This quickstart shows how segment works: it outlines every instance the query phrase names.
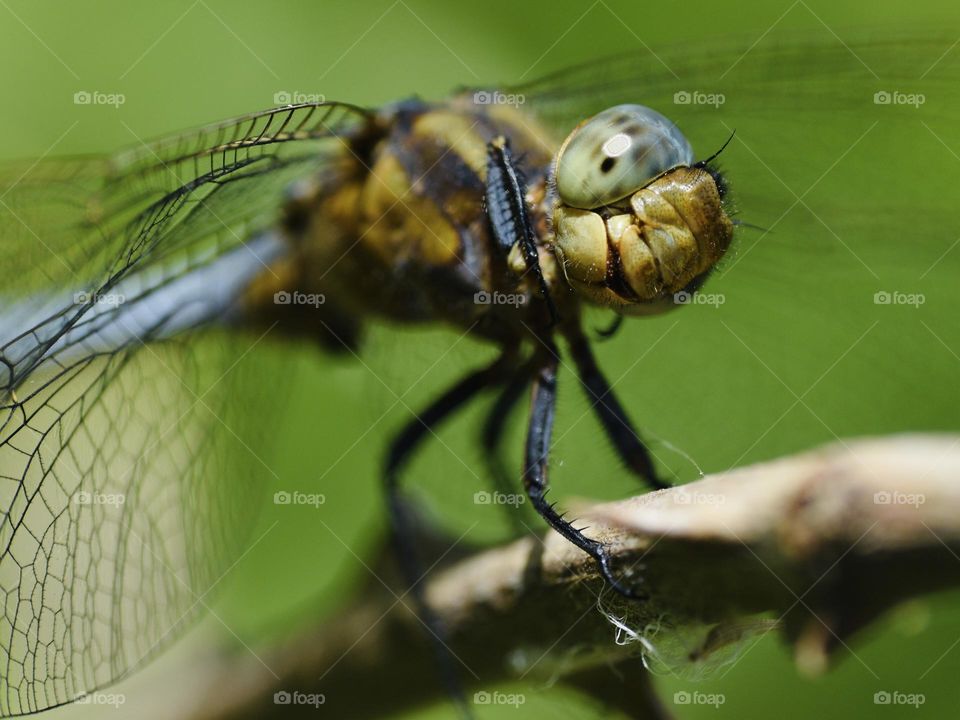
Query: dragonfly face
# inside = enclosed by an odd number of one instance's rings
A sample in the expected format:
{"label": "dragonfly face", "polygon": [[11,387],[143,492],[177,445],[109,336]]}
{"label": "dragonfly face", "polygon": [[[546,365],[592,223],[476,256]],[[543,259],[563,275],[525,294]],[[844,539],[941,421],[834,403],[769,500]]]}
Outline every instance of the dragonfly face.
{"label": "dragonfly face", "polygon": [[670,296],[700,284],[731,243],[733,226],[721,203],[725,186],[716,172],[708,172],[705,163],[693,166],[693,150],[675,125],[656,111],[636,105],[622,105],[603,111],[572,132],[558,154],[556,165],[557,202],[553,212],[554,248],[567,281],[585,298],[627,314],[649,314],[673,307]]}

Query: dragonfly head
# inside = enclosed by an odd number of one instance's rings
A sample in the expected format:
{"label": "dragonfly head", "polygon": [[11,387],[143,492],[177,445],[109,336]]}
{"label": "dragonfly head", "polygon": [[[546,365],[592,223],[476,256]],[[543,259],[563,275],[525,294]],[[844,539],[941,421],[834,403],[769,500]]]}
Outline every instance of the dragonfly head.
{"label": "dragonfly head", "polygon": [[568,283],[584,298],[629,315],[659,313],[676,305],[675,297],[699,286],[730,245],[734,227],[721,202],[726,188],[722,177],[705,162],[695,163],[691,146],[676,126],[663,115],[640,105],[619,105],[602,112],[579,125],[560,147],[553,169],[555,200],[553,208],[554,251]]}

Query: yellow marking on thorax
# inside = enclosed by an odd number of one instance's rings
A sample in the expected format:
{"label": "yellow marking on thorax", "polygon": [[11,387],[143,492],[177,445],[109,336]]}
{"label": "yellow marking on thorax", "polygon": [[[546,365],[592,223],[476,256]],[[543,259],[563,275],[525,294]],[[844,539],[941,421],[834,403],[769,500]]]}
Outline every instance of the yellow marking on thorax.
{"label": "yellow marking on thorax", "polygon": [[449,264],[457,259],[460,248],[460,238],[457,231],[431,200],[411,192],[410,180],[395,156],[385,152],[376,161],[362,191],[361,202],[364,219],[360,231],[362,235],[361,242],[391,267],[397,263],[413,261],[435,265]]}
{"label": "yellow marking on thorax", "polygon": [[485,141],[477,129],[478,120],[468,115],[450,110],[434,110],[419,116],[412,126],[414,137],[429,139],[457,154],[482,180],[486,177],[487,150]]}
{"label": "yellow marking on thorax", "polygon": [[512,128],[515,133],[524,140],[533,159],[537,158],[541,161],[549,163],[560,145],[552,133],[530,114],[525,113],[517,108],[509,105],[492,105],[487,113],[494,121]]}

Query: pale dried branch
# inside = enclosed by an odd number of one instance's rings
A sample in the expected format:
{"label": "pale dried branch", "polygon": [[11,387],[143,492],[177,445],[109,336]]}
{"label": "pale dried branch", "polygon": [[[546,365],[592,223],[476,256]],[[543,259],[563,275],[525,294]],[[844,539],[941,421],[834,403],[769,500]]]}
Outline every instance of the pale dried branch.
{"label": "pale dried branch", "polygon": [[[580,509],[579,513],[614,549],[620,570],[650,592],[647,602],[629,602],[606,591],[591,560],[555,533],[475,553],[430,576],[427,591],[430,604],[444,621],[471,692],[519,677],[553,677],[587,689],[635,717],[662,717],[651,693],[636,692],[647,678],[627,659],[642,650],[664,662],[703,663],[744,629],[782,627],[803,671],[823,671],[834,651],[852,634],[903,599],[960,583],[960,437],[915,435],[848,441],[807,453],[707,477],[687,485],[622,501]],[[280,708],[284,717],[297,717],[296,708],[274,705],[275,691],[323,693],[325,716],[358,718],[384,716],[441,698],[433,661],[420,624],[395,596],[374,584],[360,589],[338,615],[281,647],[262,653],[263,664],[243,652],[228,658],[195,718],[268,718]],[[597,668],[616,664],[626,668],[634,690],[619,697],[598,679]],[[671,634],[687,638],[678,657]],[[662,641],[675,649],[672,658],[658,653]],[[761,613],[768,621],[750,623]]]}

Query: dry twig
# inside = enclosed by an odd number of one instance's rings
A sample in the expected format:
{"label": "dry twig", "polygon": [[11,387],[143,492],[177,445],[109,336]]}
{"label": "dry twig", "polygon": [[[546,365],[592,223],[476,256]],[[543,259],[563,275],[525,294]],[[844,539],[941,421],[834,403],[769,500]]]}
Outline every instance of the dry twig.
{"label": "dry twig", "polygon": [[[960,573],[960,437],[915,435],[850,441],[803,454],[711,476],[685,486],[580,510],[598,534],[613,546],[622,572],[642,579],[650,600],[632,603],[607,593],[589,558],[552,532],[542,539],[530,537],[458,560],[429,578],[428,599],[449,629],[451,645],[473,690],[521,676],[543,678],[545,674],[581,688],[636,717],[664,717],[651,692],[636,692],[648,682],[633,658],[644,647],[649,657],[661,654],[661,645],[674,647],[673,661],[705,662],[746,627],[781,627],[803,671],[820,672],[848,637],[903,599],[958,584]],[[271,718],[276,690],[324,693],[326,716],[359,718],[383,716],[439,699],[432,658],[419,623],[396,597],[373,586],[362,588],[335,618],[260,657],[278,678],[244,653],[227,659],[196,718]],[[604,670],[614,664],[626,669],[630,692],[617,691]],[[616,623],[621,624],[620,637],[636,643],[615,643]],[[298,716],[290,706],[281,708],[284,717]],[[758,615],[782,622],[755,623]]]}

